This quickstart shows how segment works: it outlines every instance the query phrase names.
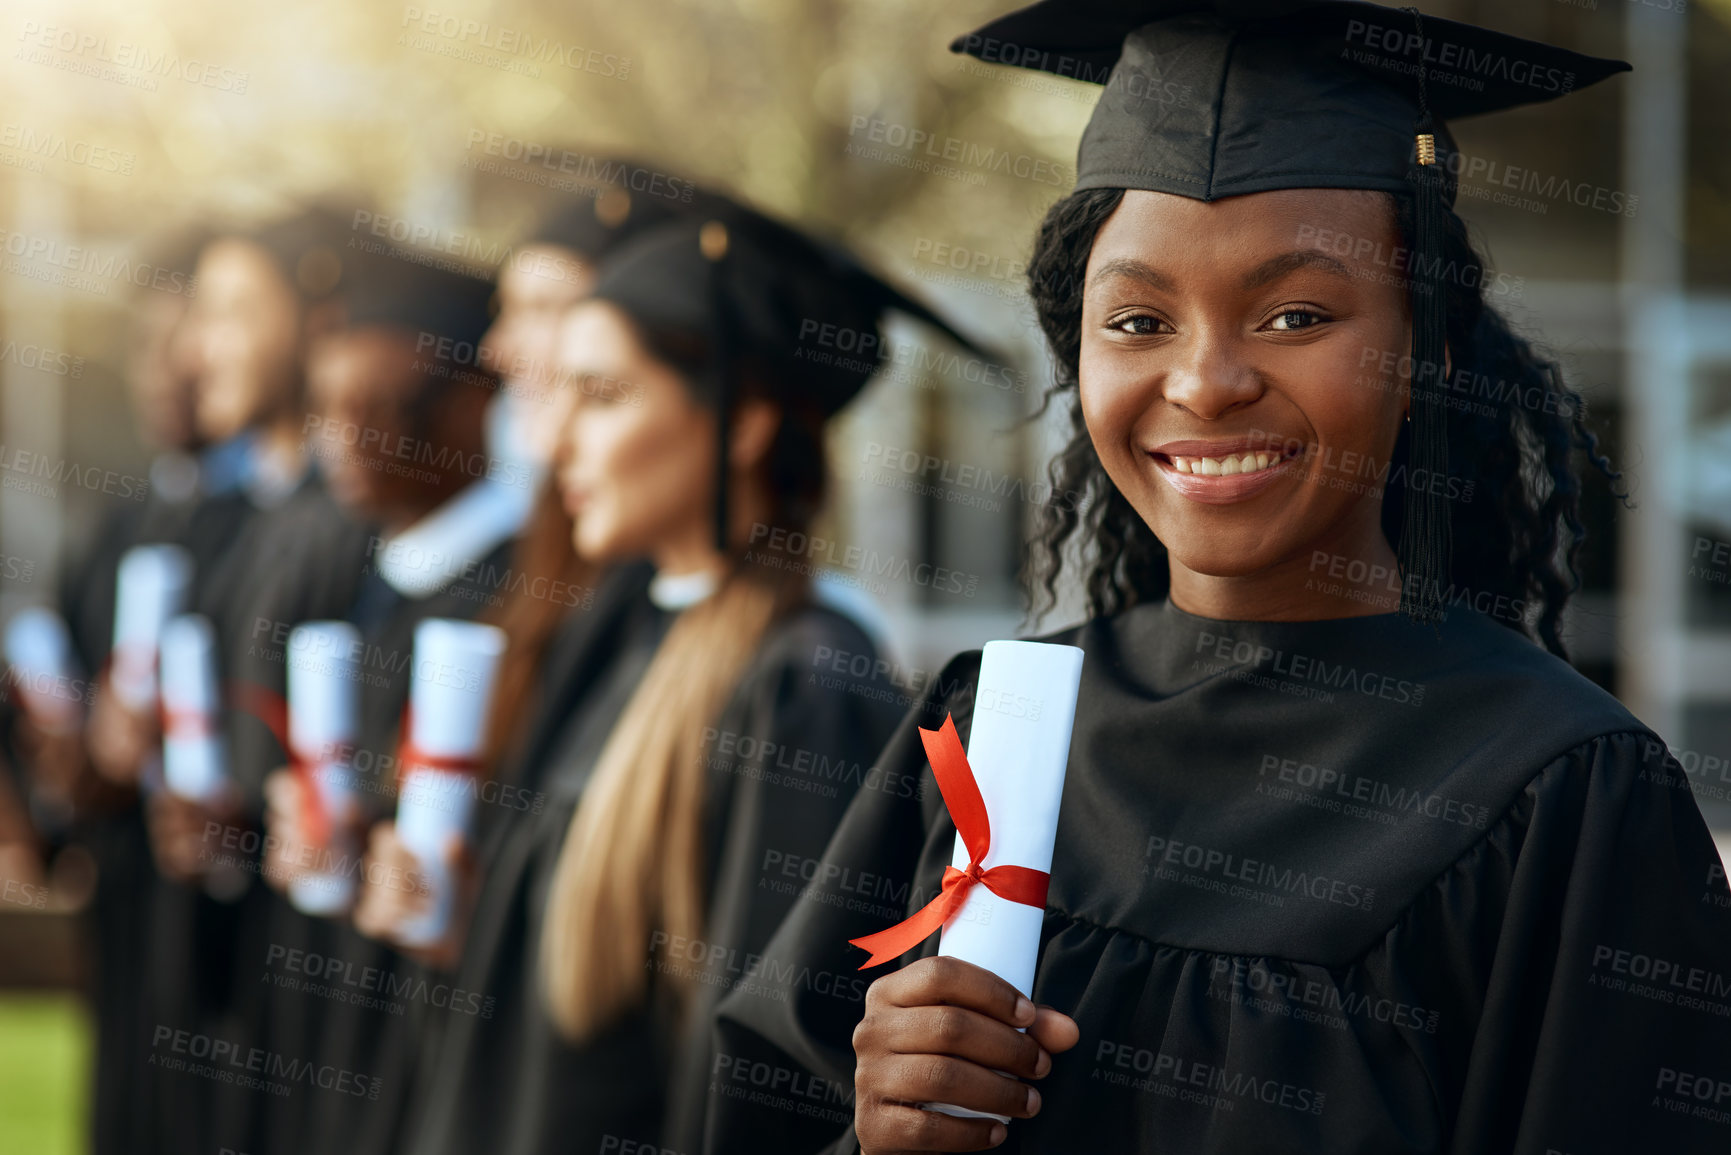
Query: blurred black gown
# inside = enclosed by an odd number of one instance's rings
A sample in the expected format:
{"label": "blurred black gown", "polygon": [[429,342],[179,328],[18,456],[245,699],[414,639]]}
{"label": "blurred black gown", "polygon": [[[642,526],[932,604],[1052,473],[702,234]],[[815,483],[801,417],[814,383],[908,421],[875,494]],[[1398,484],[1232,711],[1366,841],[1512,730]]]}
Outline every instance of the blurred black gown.
{"label": "blurred black gown", "polygon": [[[556,726],[538,764],[523,768],[546,804],[534,813],[508,812],[482,849],[483,884],[453,984],[485,998],[491,1016],[446,1016],[420,1074],[408,1153],[438,1155],[484,1151],[515,1155],[618,1149],[627,1143],[656,1143],[667,1106],[667,1085],[684,1039],[662,975],[677,967],[698,981],[690,1018],[706,1022],[714,1001],[745,973],[794,898],[767,885],[766,856],[815,859],[860,782],[859,771],[892,731],[898,711],[860,691],[870,688],[846,677],[825,689],[813,675],[821,655],[836,651],[871,655],[871,643],[852,621],[828,609],[808,607],[774,623],[711,734],[705,824],[708,901],[704,944],[662,943],[645,953],[652,991],[648,1004],[596,1039],[576,1047],[560,1038],[543,1005],[539,955],[547,892],[573,815],[602,747],[675,616],[639,594],[609,616],[598,650],[608,658],[574,710]],[[822,752],[850,769],[822,777],[798,758],[798,751]],[[782,765],[760,751],[761,742],[785,752]],[[691,962],[694,955],[715,960],[710,968]]]}
{"label": "blurred black gown", "polygon": [[[1156,603],[1049,638],[1082,646],[1086,656],[1034,996],[1078,1020],[1082,1039],[1039,1084],[1045,1108],[1033,1121],[1012,1121],[1002,1152],[1519,1152],[1723,1152],[1731,1147],[1731,899],[1685,776],[1660,742],[1613,699],[1509,629],[1461,609],[1437,633],[1393,615],[1315,622],[1215,622]],[[710,1081],[706,1152],[851,1152],[852,1033],[861,1005],[795,980],[725,999],[715,1027],[723,1069],[790,1073],[773,1093],[721,1076]],[[935,788],[922,799],[862,791],[825,855],[856,879],[868,873],[933,893],[955,836]],[[851,911],[834,885],[799,903],[768,949],[800,974],[852,973],[865,959],[848,941],[895,921]],[[947,709],[969,733],[978,655],[958,656],[882,757],[884,770],[928,776],[914,723],[936,728]],[[678,1151],[698,1152],[696,1137],[674,1136]],[[937,935],[910,955],[935,953]]]}

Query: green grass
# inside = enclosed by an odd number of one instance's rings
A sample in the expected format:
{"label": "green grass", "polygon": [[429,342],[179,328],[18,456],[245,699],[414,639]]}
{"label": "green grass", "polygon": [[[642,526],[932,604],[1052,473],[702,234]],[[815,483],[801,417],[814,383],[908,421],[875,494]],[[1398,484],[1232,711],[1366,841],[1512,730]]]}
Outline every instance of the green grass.
{"label": "green grass", "polygon": [[27,1152],[31,1155],[79,1155],[87,1149],[86,1128],[87,1097],[91,1073],[91,1020],[80,999],[68,994],[0,993],[0,1152]]}

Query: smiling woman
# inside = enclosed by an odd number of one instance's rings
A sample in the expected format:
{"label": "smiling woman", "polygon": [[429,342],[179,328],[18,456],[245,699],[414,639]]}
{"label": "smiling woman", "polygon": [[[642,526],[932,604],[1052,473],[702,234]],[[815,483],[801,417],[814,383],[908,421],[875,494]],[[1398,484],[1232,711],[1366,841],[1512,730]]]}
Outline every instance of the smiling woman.
{"label": "smiling woman", "polygon": [[[1441,170],[1454,148],[1440,119],[1531,103],[1609,76],[1622,65],[1365,3],[1154,3],[1077,22],[1071,5],[1045,0],[957,43],[1060,71],[1113,63],[1079,154],[1077,189],[1049,211],[1028,274],[1075,430],[1050,479],[1087,500],[1042,510],[1031,576],[1049,600],[1072,568],[1083,569],[1091,619],[1045,640],[1080,646],[1085,659],[1032,998],[988,972],[918,946],[854,1008],[808,997],[798,977],[858,966],[848,944],[886,921],[849,900],[847,878],[907,879],[916,909],[947,877],[955,828],[940,799],[859,795],[824,854],[839,878],[820,877],[765,950],[795,978],[765,991],[733,990],[718,1008],[717,1042],[732,1070],[763,1070],[787,1085],[852,1085],[852,1129],[788,1122],[786,1105],[712,1094],[707,1151],[752,1151],[772,1131],[790,1152],[1051,1151],[1232,1152],[1719,1151],[1723,1118],[1689,1101],[1731,1048],[1730,1007],[1620,978],[1636,953],[1704,976],[1731,974],[1724,873],[1680,767],[1650,730],[1562,661],[1561,622],[1581,535],[1576,454],[1614,480],[1561,377],[1485,303],[1484,275]],[[954,659],[914,716],[971,729],[980,654]],[[927,774],[922,741],[910,720],[877,762],[886,774]],[[1489,405],[1452,405],[1458,381],[1499,383]],[[1212,99],[1177,111],[1145,95],[1174,86]],[[1511,82],[1507,64],[1570,82],[1546,89]],[[1374,51],[1349,47],[1367,26],[1384,26]]]}

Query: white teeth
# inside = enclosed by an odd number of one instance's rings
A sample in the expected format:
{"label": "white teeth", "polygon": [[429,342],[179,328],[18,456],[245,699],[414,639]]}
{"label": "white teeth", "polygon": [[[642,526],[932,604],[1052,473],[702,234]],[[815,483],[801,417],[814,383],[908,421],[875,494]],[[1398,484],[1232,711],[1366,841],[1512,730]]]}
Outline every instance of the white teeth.
{"label": "white teeth", "polygon": [[1268,451],[1253,451],[1237,455],[1228,455],[1217,457],[1188,457],[1175,455],[1171,458],[1174,470],[1179,473],[1209,476],[1225,476],[1257,472],[1270,468],[1283,460],[1280,454]]}

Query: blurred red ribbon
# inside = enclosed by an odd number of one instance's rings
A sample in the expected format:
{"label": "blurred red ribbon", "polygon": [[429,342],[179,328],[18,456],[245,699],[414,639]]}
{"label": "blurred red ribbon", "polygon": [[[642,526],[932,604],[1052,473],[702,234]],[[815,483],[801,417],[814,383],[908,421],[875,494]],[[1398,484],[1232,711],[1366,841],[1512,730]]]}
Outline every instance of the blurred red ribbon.
{"label": "blurred red ribbon", "polygon": [[253,715],[268,728],[289,759],[289,770],[300,783],[301,819],[307,837],[314,845],[327,846],[331,836],[331,824],[316,777],[319,761],[296,749],[290,740],[289,709],[285,699],[271,689],[251,683],[232,683],[229,688],[229,697],[240,710]]}
{"label": "blurred red ribbon", "polygon": [[946,865],[939,894],[915,915],[883,931],[848,941],[871,952],[871,956],[859,969],[868,969],[898,958],[948,922],[959,911],[973,885],[979,883],[1005,900],[1044,909],[1050,878],[1049,873],[1007,864],[983,870],[981,865],[990,848],[990,826],[988,813],[952,719],[948,714],[940,730],[919,729],[920,735],[948,810],[968,850],[970,861],[965,872]]}

